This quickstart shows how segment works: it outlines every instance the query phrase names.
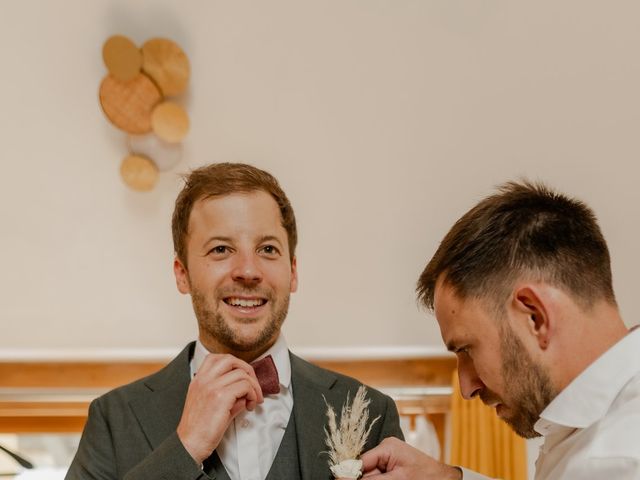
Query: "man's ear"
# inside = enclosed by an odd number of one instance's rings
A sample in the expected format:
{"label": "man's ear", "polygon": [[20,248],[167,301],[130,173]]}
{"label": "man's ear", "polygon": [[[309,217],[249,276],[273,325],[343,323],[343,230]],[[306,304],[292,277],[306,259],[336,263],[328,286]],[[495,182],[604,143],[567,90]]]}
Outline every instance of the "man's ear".
{"label": "man's ear", "polygon": [[514,290],[512,301],[512,307],[514,308],[517,318],[522,319],[524,326],[527,332],[535,338],[537,343],[542,350],[546,350],[550,342],[553,324],[553,318],[551,310],[551,304],[544,286],[536,284],[527,283],[517,286]]}
{"label": "man's ear", "polygon": [[186,268],[177,257],[174,260],[173,268],[176,281],[177,288],[181,294],[190,294],[190,284],[189,279],[188,272]]}
{"label": "man's ear", "polygon": [[298,284],[297,263],[297,258],[294,256],[291,261],[291,276],[290,289],[290,293],[293,293],[297,291]]}

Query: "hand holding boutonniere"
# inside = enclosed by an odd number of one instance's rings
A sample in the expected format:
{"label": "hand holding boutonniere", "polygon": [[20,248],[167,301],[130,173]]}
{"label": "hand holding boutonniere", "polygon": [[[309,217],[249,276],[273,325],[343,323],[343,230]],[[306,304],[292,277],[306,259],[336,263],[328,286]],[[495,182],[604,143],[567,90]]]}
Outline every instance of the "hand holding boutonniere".
{"label": "hand holding boutonniere", "polygon": [[371,401],[366,398],[366,390],[365,386],[360,386],[351,404],[349,404],[349,394],[342,408],[339,423],[336,418],[335,410],[326,401],[328,424],[325,428],[325,441],[328,448],[330,470],[336,478],[358,479],[361,475],[362,463],[359,459],[372,427],[381,416],[376,417],[367,427],[369,416],[368,407]]}

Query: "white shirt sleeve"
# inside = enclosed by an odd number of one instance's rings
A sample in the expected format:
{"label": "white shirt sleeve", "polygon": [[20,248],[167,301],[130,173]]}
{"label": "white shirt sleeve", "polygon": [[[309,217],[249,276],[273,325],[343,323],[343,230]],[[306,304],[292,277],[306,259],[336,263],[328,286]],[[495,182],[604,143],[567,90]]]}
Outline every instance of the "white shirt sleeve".
{"label": "white shirt sleeve", "polygon": [[636,458],[627,457],[619,456],[621,457],[603,458],[589,458],[581,464],[574,467],[567,471],[568,475],[565,477],[569,479],[592,480],[608,479],[623,480],[640,480],[640,461]]}

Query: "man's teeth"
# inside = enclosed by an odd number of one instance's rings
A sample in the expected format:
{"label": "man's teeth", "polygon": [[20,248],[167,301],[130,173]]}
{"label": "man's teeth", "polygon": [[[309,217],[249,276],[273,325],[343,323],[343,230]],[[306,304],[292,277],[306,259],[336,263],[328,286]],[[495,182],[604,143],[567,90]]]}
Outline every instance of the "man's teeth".
{"label": "man's teeth", "polygon": [[262,305],[265,301],[261,299],[251,299],[253,300],[235,298],[231,298],[226,302],[232,306],[249,307],[254,307]]}

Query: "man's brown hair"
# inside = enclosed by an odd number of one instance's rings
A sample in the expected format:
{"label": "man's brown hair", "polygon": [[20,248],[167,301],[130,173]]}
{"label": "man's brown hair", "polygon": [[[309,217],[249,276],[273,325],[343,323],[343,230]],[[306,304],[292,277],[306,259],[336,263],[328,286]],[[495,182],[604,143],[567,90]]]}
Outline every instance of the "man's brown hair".
{"label": "man's brown hair", "polygon": [[430,310],[434,309],[435,286],[440,276],[463,299],[471,297],[486,299],[500,311],[516,280],[525,276],[548,282],[572,295],[583,308],[589,308],[595,301],[604,299],[615,305],[608,248],[592,211],[584,203],[553,191],[543,184],[524,181],[505,183],[498,187],[499,192],[484,199],[457,221],[445,237],[417,282],[418,301]]}
{"label": "man's brown hair", "polygon": [[176,200],[172,220],[172,231],[175,255],[187,267],[187,243],[189,220],[193,206],[198,200],[235,193],[246,193],[256,191],[263,191],[271,195],[277,203],[281,215],[282,225],[287,233],[290,259],[293,259],[297,242],[297,230],[294,212],[289,200],[276,179],[267,172],[247,164],[237,163],[215,163],[194,170],[184,177],[185,185]]}

